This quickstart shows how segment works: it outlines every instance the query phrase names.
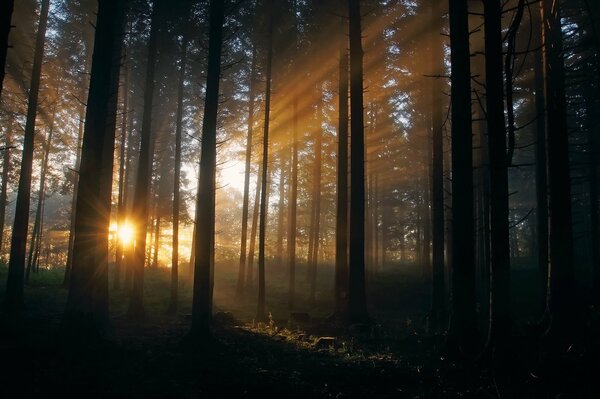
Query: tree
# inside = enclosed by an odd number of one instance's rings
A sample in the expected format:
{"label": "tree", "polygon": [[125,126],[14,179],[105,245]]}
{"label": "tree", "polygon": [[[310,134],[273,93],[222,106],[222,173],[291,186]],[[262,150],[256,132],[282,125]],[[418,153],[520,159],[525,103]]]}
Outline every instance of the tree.
{"label": "tree", "polygon": [[[491,310],[489,340],[489,345],[498,345],[505,349],[510,331],[511,318],[510,313],[510,269],[508,169],[509,157],[506,150],[506,132],[504,115],[503,68],[502,25],[502,9],[500,1],[493,0],[484,2],[486,85],[487,130],[489,142],[490,178],[491,186],[490,197],[491,257]],[[500,355],[505,351],[499,350]]]}
{"label": "tree", "polygon": [[[335,301],[334,316],[342,319],[346,317],[347,311],[348,277],[348,72],[348,40],[346,34],[347,30],[344,16],[340,17],[341,23],[338,37],[339,45],[338,88],[338,140],[337,173],[337,189],[335,267]],[[340,0],[340,10],[344,9],[344,0]]]}
{"label": "tree", "polygon": [[241,247],[240,252],[239,269],[236,293],[240,295],[244,289],[246,276],[246,256],[247,236],[248,224],[249,202],[249,193],[250,173],[252,149],[252,140],[254,120],[255,85],[256,77],[256,49],[254,45],[252,51],[251,72],[249,86],[248,114],[247,129],[247,136],[245,160],[245,169],[243,201],[242,216]]}
{"label": "tree", "polygon": [[113,161],[118,86],[123,26],[124,28],[126,0],[112,1],[99,1],[97,15],[89,93],[87,101],[80,170],[79,175],[80,184],[77,194],[74,237],[73,260],[66,307],[62,322],[63,331],[71,337],[84,340],[92,336],[97,336],[108,320],[108,303],[107,299],[108,283],[108,233],[110,214],[110,199]]}
{"label": "tree", "polygon": [[190,335],[196,337],[204,337],[210,334],[210,321],[212,317],[213,274],[214,268],[215,202],[216,149],[217,117],[219,101],[219,89],[222,37],[224,14],[224,2],[219,0],[211,0],[209,4],[209,40],[206,93],[202,131],[202,142],[196,214],[195,261],[192,312],[192,321]]}
{"label": "tree", "polygon": [[565,94],[565,72],[563,54],[563,44],[559,3],[551,0],[542,0],[542,23],[544,39],[544,59],[546,106],[546,124],[549,212],[549,229],[550,233],[549,248],[551,263],[549,282],[549,300],[548,304],[552,322],[545,336],[551,341],[552,350],[565,351],[571,344],[576,327],[575,308],[572,217],[570,172],[568,147],[569,143],[567,125],[567,108]]}
{"label": "tree", "polygon": [[439,0],[433,0],[431,4],[431,15],[433,22],[430,53],[432,60],[432,73],[433,79],[431,85],[431,101],[432,109],[431,113],[432,135],[432,221],[432,272],[433,276],[431,316],[434,329],[445,328],[444,323],[446,319],[446,298],[444,276],[444,201],[443,140],[442,97],[441,77],[443,73],[443,46],[440,38],[441,28],[441,19],[440,4]]}
{"label": "tree", "polygon": [[452,238],[451,242],[452,302],[449,332],[449,344],[451,349],[467,351],[473,346],[476,332],[475,297],[475,276],[473,240],[474,233],[472,155],[471,94],[471,85],[468,15],[467,0],[449,0],[450,43],[451,53],[451,93],[452,177]]}
{"label": "tree", "polygon": [[50,0],[43,0],[37,32],[34,58],[31,77],[31,83],[28,98],[28,105],[20,173],[14,220],[11,239],[9,266],[4,304],[6,313],[14,313],[23,307],[23,291],[26,247],[31,191],[31,180],[33,159],[35,128],[38,104],[38,99],[45,42]]}
{"label": "tree", "polygon": [[177,309],[178,305],[178,276],[179,262],[178,258],[179,248],[179,228],[180,206],[180,188],[182,140],[182,126],[183,112],[184,86],[186,70],[188,45],[188,31],[186,30],[182,38],[182,46],[181,53],[177,100],[176,122],[175,143],[175,162],[174,175],[173,198],[173,216],[172,214],[173,231],[171,277],[171,292],[169,310],[170,313],[174,313]]}
{"label": "tree", "polygon": [[128,312],[129,316],[133,318],[143,318],[145,314],[143,302],[144,272],[146,253],[146,241],[149,209],[148,202],[150,191],[150,184],[152,165],[153,149],[152,120],[155,82],[155,73],[158,50],[158,37],[162,20],[161,12],[162,0],[155,0],[153,4],[150,35],[148,41],[148,51],[145,81],[144,100],[141,134],[141,141],[133,204],[133,214],[135,225],[135,243],[132,262],[133,274],[133,285]]}
{"label": "tree", "polygon": [[263,145],[261,186],[262,186],[260,202],[259,229],[258,279],[258,293],[257,320],[262,321],[266,319],[265,310],[265,301],[266,297],[265,288],[265,249],[266,227],[267,199],[267,191],[268,155],[270,115],[271,93],[272,69],[273,47],[273,17],[272,12],[273,2],[269,0],[266,5],[267,19],[267,44],[266,74],[265,103],[265,115],[263,135]]}
{"label": "tree", "polygon": [[350,248],[349,252],[348,295],[348,319],[350,323],[365,322],[368,318],[366,300],[365,275],[365,172],[364,158],[363,77],[363,55],[361,39],[361,23],[360,0],[348,0],[349,19],[350,67],[351,154],[350,165],[350,209],[349,240]]}

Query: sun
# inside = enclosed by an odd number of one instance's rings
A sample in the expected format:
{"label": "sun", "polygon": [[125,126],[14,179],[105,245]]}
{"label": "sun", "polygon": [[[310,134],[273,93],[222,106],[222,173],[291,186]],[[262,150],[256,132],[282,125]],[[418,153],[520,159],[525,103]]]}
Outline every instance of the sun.
{"label": "sun", "polygon": [[133,241],[134,237],[134,229],[133,225],[127,222],[126,222],[119,226],[118,227],[118,237],[122,244],[127,245],[131,243]]}

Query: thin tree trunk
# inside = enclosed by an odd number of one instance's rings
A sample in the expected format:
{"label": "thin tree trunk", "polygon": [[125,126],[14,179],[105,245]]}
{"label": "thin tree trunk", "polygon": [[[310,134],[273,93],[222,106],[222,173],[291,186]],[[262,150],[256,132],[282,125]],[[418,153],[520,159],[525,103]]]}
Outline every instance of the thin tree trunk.
{"label": "thin tree trunk", "polygon": [[42,64],[44,54],[45,40],[50,0],[43,0],[38,27],[31,79],[31,84],[29,89],[27,113],[20,173],[15,211],[15,217],[12,231],[9,264],[5,295],[4,300],[5,312],[12,313],[20,311],[23,306],[23,294],[25,257],[31,193],[31,182],[35,129]]}
{"label": "thin tree trunk", "polygon": [[474,235],[472,154],[471,93],[471,85],[468,14],[467,0],[449,0],[449,12],[452,74],[451,75],[452,143],[452,259],[452,315],[449,328],[449,346],[454,351],[470,351],[473,347],[476,334],[474,245],[473,240]]}
{"label": "thin tree trunk", "polygon": [[314,227],[314,240],[312,258],[309,263],[310,273],[310,288],[309,301],[311,306],[315,306],[316,296],[317,272],[320,236],[321,202],[321,191],[322,137],[323,134],[320,126],[321,122],[321,100],[319,99],[317,120],[318,122],[318,127],[316,132],[315,151],[315,168],[313,194],[315,204]]}
{"label": "thin tree trunk", "polygon": [[196,231],[196,249],[193,296],[191,335],[202,337],[210,334],[210,321],[212,317],[213,276],[214,262],[215,222],[215,198],[216,150],[217,117],[219,98],[219,89],[222,37],[224,14],[224,2],[216,0],[211,0],[209,7],[209,41],[206,94],[202,132],[202,141],[199,182],[196,210],[196,222],[198,227]]}
{"label": "thin tree trunk", "polygon": [[174,175],[173,198],[172,220],[173,228],[171,270],[171,281],[170,302],[168,312],[172,314],[176,312],[178,308],[178,291],[179,247],[179,229],[180,207],[180,189],[182,138],[183,115],[184,109],[185,81],[187,61],[188,40],[187,29],[182,38],[182,48],[181,53],[177,100],[175,143],[175,156]]}
{"label": "thin tree trunk", "polygon": [[288,244],[288,263],[289,267],[288,296],[288,309],[293,309],[295,305],[295,285],[296,263],[296,247],[297,225],[297,204],[298,182],[298,143],[297,120],[298,116],[297,111],[297,98],[294,98],[292,112],[293,112],[292,131],[292,155],[291,164],[292,162],[289,205],[289,221]]}
{"label": "thin tree trunk", "polygon": [[144,318],[145,314],[143,302],[144,290],[144,268],[146,253],[146,245],[148,221],[148,203],[150,191],[150,182],[152,170],[152,152],[153,148],[152,121],[155,79],[155,73],[158,49],[157,43],[162,17],[160,13],[161,0],[156,0],[153,5],[150,34],[148,41],[148,50],[144,96],[144,105],[141,132],[141,142],[133,205],[133,215],[135,223],[135,244],[132,262],[133,271],[133,285],[128,312],[129,316],[133,318]]}
{"label": "thin tree trunk", "polygon": [[282,148],[279,152],[280,169],[279,180],[279,189],[278,222],[278,229],[276,245],[276,257],[278,265],[282,261],[283,257],[283,246],[284,224],[285,191],[285,175],[286,163],[285,159],[286,149]]}
{"label": "thin tree trunk", "polygon": [[348,76],[349,72],[348,57],[347,23],[343,16],[346,0],[340,0],[340,30],[338,34],[339,45],[338,90],[338,133],[337,180],[336,231],[335,262],[335,296],[334,317],[342,320],[347,317],[348,273],[348,89]]}
{"label": "thin tree trunk", "polygon": [[249,85],[248,117],[247,126],[247,137],[246,148],[245,169],[243,207],[242,212],[242,221],[241,244],[237,286],[236,291],[237,295],[241,294],[245,286],[246,270],[246,256],[249,204],[249,192],[251,164],[252,146],[254,118],[255,87],[256,75],[256,48],[254,45],[252,49],[251,74]]}
{"label": "thin tree trunk", "polygon": [[11,117],[5,136],[5,148],[3,152],[2,181],[0,191],[0,255],[3,254],[4,233],[5,227],[5,219],[7,199],[8,180],[12,169],[11,160],[10,148],[12,145],[12,137],[14,126],[14,121]]}
{"label": "thin tree trunk", "polygon": [[349,240],[350,246],[349,254],[348,315],[350,323],[362,322],[368,319],[366,300],[365,275],[365,181],[364,148],[363,85],[363,53],[361,39],[361,23],[360,0],[349,0],[348,4],[349,16],[350,68],[351,116],[351,159],[350,166],[351,186],[350,195],[351,199],[350,208]]}
{"label": "thin tree trunk", "polygon": [[[51,143],[54,127],[54,121],[56,110],[55,106],[51,119],[43,157],[42,159],[40,179],[39,185],[37,206],[35,219],[33,228],[29,254],[26,270],[25,281],[28,282],[32,268],[35,264],[34,259],[34,254],[39,250],[41,234],[41,225],[42,211],[45,193],[45,184],[48,166],[48,161],[51,148]],[[33,271],[36,272],[35,267],[33,267]]]}
{"label": "thin tree trunk", "polygon": [[120,236],[119,231],[126,223],[126,206],[125,202],[126,180],[125,182],[126,154],[125,149],[127,141],[127,121],[129,102],[129,70],[126,50],[124,56],[126,67],[124,73],[124,81],[122,90],[123,100],[121,127],[121,135],[119,153],[119,179],[117,208],[117,221],[116,242],[114,277],[114,287],[116,290],[120,289],[123,260],[124,245]]}
{"label": "thin tree trunk", "polygon": [[271,91],[272,69],[273,46],[272,44],[273,28],[272,1],[270,0],[267,5],[268,20],[267,45],[266,74],[265,103],[265,115],[263,139],[262,170],[262,185],[260,205],[259,226],[259,243],[258,266],[258,289],[257,320],[262,321],[266,320],[265,309],[265,297],[266,293],[265,286],[265,249],[266,227],[267,197],[267,183],[268,153],[269,133],[270,113]]}
{"label": "thin tree trunk", "polygon": [[261,162],[257,175],[257,179],[255,195],[253,206],[253,214],[248,257],[246,282],[246,286],[249,287],[253,286],[254,282],[254,265],[256,237],[258,229],[259,205],[261,189],[262,164]]}
{"label": "thin tree trunk", "polygon": [[[547,316],[547,300],[549,253],[548,208],[547,163],[546,142],[546,120],[544,70],[543,51],[539,50],[535,55],[534,62],[534,72],[536,119],[535,173],[536,203],[537,265],[539,271],[540,293],[540,314]],[[536,48],[541,48],[543,44],[543,34],[541,22],[541,13],[537,6],[532,13],[532,26],[534,41],[531,45]]]}

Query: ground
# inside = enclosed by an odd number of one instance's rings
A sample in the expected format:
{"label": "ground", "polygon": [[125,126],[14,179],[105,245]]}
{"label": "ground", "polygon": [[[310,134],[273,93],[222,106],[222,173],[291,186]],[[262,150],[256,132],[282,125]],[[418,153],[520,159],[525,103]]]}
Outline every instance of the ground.
{"label": "ground", "polygon": [[[60,338],[58,329],[67,291],[61,288],[62,269],[39,271],[26,288],[26,312],[18,333],[3,332],[0,344],[0,358],[5,367],[0,377],[0,397],[118,397],[227,398],[231,397],[334,398],[425,398],[600,397],[596,379],[600,374],[598,363],[598,336],[593,334],[559,360],[560,367],[550,367],[540,362],[538,335],[535,325],[523,321],[516,326],[511,349],[511,366],[508,375],[497,375],[486,360],[464,362],[450,359],[445,353],[445,336],[432,334],[427,328],[428,282],[415,267],[405,266],[386,271],[370,280],[369,295],[373,323],[342,328],[326,321],[332,303],[326,293],[332,277],[324,270],[316,306],[290,321],[285,302],[285,284],[278,284],[278,270],[273,270],[268,304],[272,319],[266,323],[256,323],[252,318],[255,308],[255,296],[252,289],[240,300],[234,300],[234,278],[218,278],[215,289],[216,312],[212,339],[192,346],[185,338],[190,322],[190,286],[183,280],[180,311],[175,315],[167,315],[169,276],[168,269],[147,270],[145,306],[149,317],[143,322],[130,322],[125,315],[127,299],[122,291],[111,291],[111,325],[103,342],[76,347]],[[531,308],[531,296],[523,295],[515,313],[524,321]],[[309,309],[307,300],[300,295],[299,309]],[[0,268],[0,277],[6,278],[6,268]],[[306,282],[299,278],[300,294]],[[527,285],[527,276],[516,280]]]}

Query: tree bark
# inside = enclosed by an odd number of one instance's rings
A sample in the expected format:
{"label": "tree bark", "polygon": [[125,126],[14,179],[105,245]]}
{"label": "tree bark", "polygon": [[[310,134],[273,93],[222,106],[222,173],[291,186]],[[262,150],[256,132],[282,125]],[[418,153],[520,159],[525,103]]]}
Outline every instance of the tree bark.
{"label": "tree bark", "polygon": [[571,343],[576,326],[574,280],[571,190],[568,147],[567,110],[565,91],[565,76],[563,44],[559,6],[558,2],[550,0],[542,0],[542,22],[544,37],[544,58],[546,105],[546,125],[549,201],[549,226],[550,236],[549,245],[551,264],[549,280],[549,307],[551,318],[551,323],[546,335],[552,342],[551,346],[553,350],[566,350]]}
{"label": "tree bark", "polygon": [[259,226],[259,243],[258,266],[258,289],[257,320],[262,321],[266,320],[265,307],[265,249],[266,227],[267,197],[267,183],[268,153],[269,133],[272,71],[273,43],[273,28],[272,1],[269,0],[267,7],[267,25],[267,39],[266,79],[265,98],[265,115],[263,139],[262,170],[262,185],[260,205]]}
{"label": "tree bark", "polygon": [[451,47],[451,62],[452,68],[451,81],[452,161],[452,251],[452,304],[449,331],[449,344],[452,351],[471,352],[476,334],[475,293],[474,237],[472,150],[471,93],[471,85],[468,14],[468,0],[449,0],[450,43]]}
{"label": "tree bark", "polygon": [[[440,332],[445,326],[447,317],[446,312],[446,291],[444,273],[444,235],[445,227],[444,204],[444,169],[442,99],[442,79],[435,77],[431,83],[432,125],[432,204],[432,290],[431,319],[433,331]],[[442,29],[441,13],[439,0],[434,0],[432,3],[431,16],[433,20],[431,46],[432,76],[443,76],[443,46],[440,36]]]}
{"label": "tree bark", "polygon": [[256,48],[254,45],[252,49],[251,74],[249,85],[248,117],[247,126],[247,135],[246,150],[245,167],[244,190],[243,197],[242,220],[241,245],[238,275],[238,280],[236,290],[237,295],[241,295],[245,287],[246,269],[246,256],[249,204],[249,192],[253,135],[254,115],[255,89],[256,73]]}
{"label": "tree bark", "polygon": [[12,145],[12,137],[14,126],[14,120],[11,118],[6,131],[5,140],[5,149],[3,152],[2,181],[0,191],[0,255],[3,254],[4,233],[5,227],[5,221],[7,198],[8,181],[12,167],[11,162],[11,154],[10,148]]}
{"label": "tree bark", "polygon": [[193,294],[191,335],[198,337],[210,335],[210,321],[212,317],[212,309],[215,227],[215,193],[217,117],[219,98],[219,89],[222,37],[224,14],[224,2],[217,0],[211,0],[209,4],[209,41],[206,94],[202,132],[202,141],[199,182],[196,210],[196,250]]}
{"label": "tree bark", "polygon": [[[348,307],[348,41],[347,34],[348,26],[346,20],[342,15],[340,19],[340,31],[338,35],[340,60],[338,70],[338,136],[337,171],[337,202],[335,224],[335,299],[334,316],[342,320],[347,317]],[[340,11],[344,12],[345,0],[340,0]]]}
{"label": "tree bark", "polygon": [[27,113],[20,173],[15,210],[15,217],[12,231],[9,264],[6,289],[4,299],[4,310],[8,313],[14,313],[20,311],[23,306],[23,294],[25,258],[31,193],[31,181],[37,110],[42,64],[44,54],[45,40],[50,0],[43,0],[39,19],[31,79],[31,84],[29,89]]}
{"label": "tree bark", "polygon": [[169,313],[175,313],[178,308],[179,250],[179,229],[180,207],[180,187],[181,165],[182,139],[183,115],[184,109],[185,81],[187,61],[188,40],[187,29],[182,38],[182,48],[181,53],[177,100],[175,143],[174,178],[172,220],[173,228],[171,270],[171,283]]}
{"label": "tree bark", "polygon": [[150,190],[150,182],[152,170],[152,153],[153,147],[152,120],[155,80],[155,73],[158,49],[158,37],[162,18],[160,14],[161,10],[162,0],[156,0],[153,5],[150,34],[148,41],[148,51],[143,104],[144,103],[142,120],[140,149],[133,205],[133,219],[135,223],[135,245],[131,267],[133,268],[133,284],[128,311],[129,318],[145,318],[145,312],[143,303],[144,289],[144,269],[146,253],[146,245],[149,209],[148,205]]}
{"label": "tree bark", "polygon": [[77,193],[77,212],[75,216],[73,263],[69,283],[69,290],[65,312],[62,322],[63,331],[71,337],[81,340],[86,340],[100,333],[100,328],[106,324],[108,317],[108,304],[106,295],[108,290],[107,267],[108,257],[108,232],[110,212],[110,182],[112,178],[112,165],[114,150],[116,111],[122,36],[124,26],[126,1],[100,1],[98,8],[90,85],[87,103],[79,179],[80,183]]}
{"label": "tree bark", "polygon": [[[509,220],[508,164],[512,155],[507,153],[506,131],[504,114],[503,73],[503,51],[501,17],[502,19],[502,8],[500,0],[493,0],[484,2],[486,81],[486,89],[487,127],[489,143],[490,179],[491,273],[490,326],[487,345],[496,346],[504,349],[497,354],[501,356],[505,351],[511,328],[510,295],[510,265]],[[509,74],[506,79],[513,79]]]}
{"label": "tree bark", "polygon": [[349,0],[348,4],[349,18],[350,68],[351,118],[351,156],[350,169],[351,189],[349,237],[350,248],[349,253],[348,315],[350,323],[365,322],[368,318],[366,299],[365,276],[365,177],[364,152],[363,79],[363,53],[361,39],[361,23],[360,0]]}

